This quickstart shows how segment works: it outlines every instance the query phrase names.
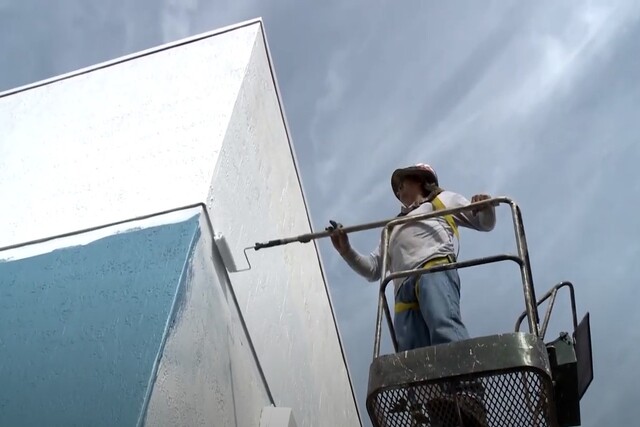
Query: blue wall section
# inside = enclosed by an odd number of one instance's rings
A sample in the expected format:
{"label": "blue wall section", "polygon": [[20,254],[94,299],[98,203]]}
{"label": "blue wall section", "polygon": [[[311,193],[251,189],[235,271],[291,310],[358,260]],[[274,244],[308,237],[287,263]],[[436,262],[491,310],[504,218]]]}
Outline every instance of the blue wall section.
{"label": "blue wall section", "polygon": [[84,246],[66,248],[31,258],[0,263],[0,426],[135,426],[141,413],[154,366],[192,242],[198,227],[198,216],[184,222],[139,230],[107,237]]}
{"label": "blue wall section", "polygon": [[186,264],[170,328],[167,335],[149,403],[145,413],[144,426],[259,426],[263,407],[274,404],[251,347],[251,342],[243,326],[241,313],[233,295],[233,290],[204,213],[201,217],[200,228],[194,239],[194,245]]}

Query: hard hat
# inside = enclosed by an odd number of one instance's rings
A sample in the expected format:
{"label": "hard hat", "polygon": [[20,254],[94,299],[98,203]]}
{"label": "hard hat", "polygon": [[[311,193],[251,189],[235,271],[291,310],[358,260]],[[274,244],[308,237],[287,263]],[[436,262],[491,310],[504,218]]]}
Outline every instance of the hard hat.
{"label": "hard hat", "polygon": [[434,169],[430,165],[422,163],[417,163],[417,164],[403,168],[396,169],[392,174],[391,179],[391,184],[394,194],[396,194],[400,184],[405,177],[415,177],[424,182],[429,182],[434,183],[437,187],[439,184],[437,175]]}

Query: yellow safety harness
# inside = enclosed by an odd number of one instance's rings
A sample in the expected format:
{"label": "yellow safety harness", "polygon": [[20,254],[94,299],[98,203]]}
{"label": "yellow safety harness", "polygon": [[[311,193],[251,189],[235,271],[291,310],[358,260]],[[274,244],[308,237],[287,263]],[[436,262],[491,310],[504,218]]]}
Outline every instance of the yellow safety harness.
{"label": "yellow safety harness", "polygon": [[[455,258],[452,256],[445,256],[432,259],[424,263],[420,268],[425,269],[438,265],[455,262]],[[395,303],[395,312],[398,313],[414,309],[419,310],[419,302],[410,302],[412,303],[398,302]],[[444,218],[453,230],[455,236],[459,239],[459,232],[452,215],[445,215]],[[441,200],[436,196],[432,202],[435,210],[444,210],[445,206]],[[415,291],[416,299],[419,300],[419,295],[418,280],[416,280]]]}
{"label": "yellow safety harness", "polygon": [[[456,225],[452,215],[445,215],[444,218],[448,223],[452,229],[454,233],[455,237],[459,239],[459,233],[457,225]],[[439,198],[440,197],[436,197],[431,203],[432,203],[435,209],[434,210],[436,211],[445,209],[445,205],[443,203]]]}

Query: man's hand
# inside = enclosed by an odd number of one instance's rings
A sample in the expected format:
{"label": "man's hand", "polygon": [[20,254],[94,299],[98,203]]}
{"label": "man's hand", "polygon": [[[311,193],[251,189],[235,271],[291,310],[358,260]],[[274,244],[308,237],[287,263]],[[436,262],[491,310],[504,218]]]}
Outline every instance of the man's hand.
{"label": "man's hand", "polygon": [[[471,197],[471,203],[474,203],[479,202],[485,200],[491,199],[491,196],[490,196],[486,194],[478,194]],[[479,211],[479,209],[473,209],[471,214],[476,215]],[[483,208],[481,209],[483,210],[492,208],[489,205]]]}
{"label": "man's hand", "polygon": [[337,251],[342,255],[346,253],[350,248],[350,243],[347,235],[342,228],[343,228],[342,224],[337,223],[330,219],[330,226],[324,230],[331,232],[330,236],[332,244]]}
{"label": "man's hand", "polygon": [[486,194],[476,194],[478,195],[474,195],[471,200],[471,203],[474,203],[479,202],[483,200],[487,200],[491,198],[492,197]]}

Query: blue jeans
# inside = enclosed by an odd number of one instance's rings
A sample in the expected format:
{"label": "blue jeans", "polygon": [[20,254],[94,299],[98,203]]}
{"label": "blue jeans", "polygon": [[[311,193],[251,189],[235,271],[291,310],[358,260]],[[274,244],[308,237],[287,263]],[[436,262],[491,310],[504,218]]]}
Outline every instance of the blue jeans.
{"label": "blue jeans", "polygon": [[[424,274],[418,277],[409,277],[401,285],[395,300],[406,304],[419,303],[419,308],[405,310],[395,314],[394,326],[398,343],[398,352],[429,346],[469,339],[470,336],[461,318],[460,305],[460,280],[457,270],[450,270]],[[486,410],[483,405],[484,387],[481,380],[466,381],[448,381],[441,389],[444,393],[451,394],[464,393],[472,397],[479,406],[474,412],[480,421],[470,423],[472,410],[464,406],[459,408],[464,416],[464,425],[477,426],[486,426]],[[456,405],[435,411],[427,409],[432,423],[440,421],[440,417],[457,417]],[[408,389],[403,400],[408,407],[421,409],[425,403],[413,389]]]}
{"label": "blue jeans", "polygon": [[402,351],[468,339],[471,338],[461,318],[460,305],[460,280],[457,270],[445,271],[423,274],[417,280],[415,276],[407,278],[402,284],[396,296],[396,302],[411,303],[419,303],[419,309],[410,309],[395,314],[394,326],[398,343],[398,351]]}

